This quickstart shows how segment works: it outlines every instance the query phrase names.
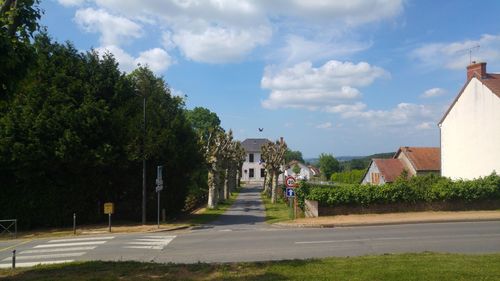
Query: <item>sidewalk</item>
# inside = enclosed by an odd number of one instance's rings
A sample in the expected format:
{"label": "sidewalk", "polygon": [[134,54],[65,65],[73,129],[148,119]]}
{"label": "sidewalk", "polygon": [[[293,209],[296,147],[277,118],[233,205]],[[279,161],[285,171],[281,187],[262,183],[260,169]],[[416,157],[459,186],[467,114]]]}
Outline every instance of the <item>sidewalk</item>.
{"label": "sidewalk", "polygon": [[302,218],[291,221],[276,223],[277,226],[292,227],[319,227],[341,227],[360,226],[383,225],[402,224],[425,223],[450,222],[490,221],[500,221],[500,209],[493,211],[468,211],[446,212],[432,212],[434,211],[422,212],[394,213],[382,214],[362,214],[348,215],[330,216],[314,218]]}

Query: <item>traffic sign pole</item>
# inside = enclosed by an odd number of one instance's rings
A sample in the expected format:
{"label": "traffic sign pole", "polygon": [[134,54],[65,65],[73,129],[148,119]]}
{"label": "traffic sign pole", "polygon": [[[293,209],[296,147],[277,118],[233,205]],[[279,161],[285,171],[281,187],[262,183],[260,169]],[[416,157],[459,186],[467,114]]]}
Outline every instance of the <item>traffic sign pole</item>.
{"label": "traffic sign pole", "polygon": [[160,227],[160,199],[161,195],[160,193],[163,188],[162,171],[163,166],[157,166],[157,176],[156,183],[157,201],[157,225],[159,229]]}

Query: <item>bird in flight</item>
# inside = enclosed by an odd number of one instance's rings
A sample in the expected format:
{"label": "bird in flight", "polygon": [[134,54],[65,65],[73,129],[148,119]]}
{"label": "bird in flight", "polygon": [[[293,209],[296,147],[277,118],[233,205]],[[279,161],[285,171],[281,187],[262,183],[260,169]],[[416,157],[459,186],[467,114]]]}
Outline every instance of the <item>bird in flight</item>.
{"label": "bird in flight", "polygon": [[258,128],[259,132],[262,132],[264,128]]}

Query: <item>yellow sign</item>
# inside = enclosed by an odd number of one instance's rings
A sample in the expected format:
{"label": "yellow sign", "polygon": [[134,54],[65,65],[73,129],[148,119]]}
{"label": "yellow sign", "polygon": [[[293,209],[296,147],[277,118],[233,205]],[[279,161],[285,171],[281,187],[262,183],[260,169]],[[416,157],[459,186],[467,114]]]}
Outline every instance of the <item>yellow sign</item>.
{"label": "yellow sign", "polygon": [[114,204],[112,203],[104,203],[104,214],[113,214],[114,212]]}

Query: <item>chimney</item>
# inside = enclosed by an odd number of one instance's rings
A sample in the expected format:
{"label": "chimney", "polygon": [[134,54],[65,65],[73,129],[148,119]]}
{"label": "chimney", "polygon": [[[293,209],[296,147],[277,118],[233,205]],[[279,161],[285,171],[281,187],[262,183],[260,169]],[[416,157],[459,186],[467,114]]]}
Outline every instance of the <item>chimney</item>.
{"label": "chimney", "polygon": [[467,67],[467,81],[468,81],[474,77],[478,78],[476,79],[481,79],[486,78],[487,73],[486,72],[486,62],[483,62],[477,63],[474,61],[468,66]]}

